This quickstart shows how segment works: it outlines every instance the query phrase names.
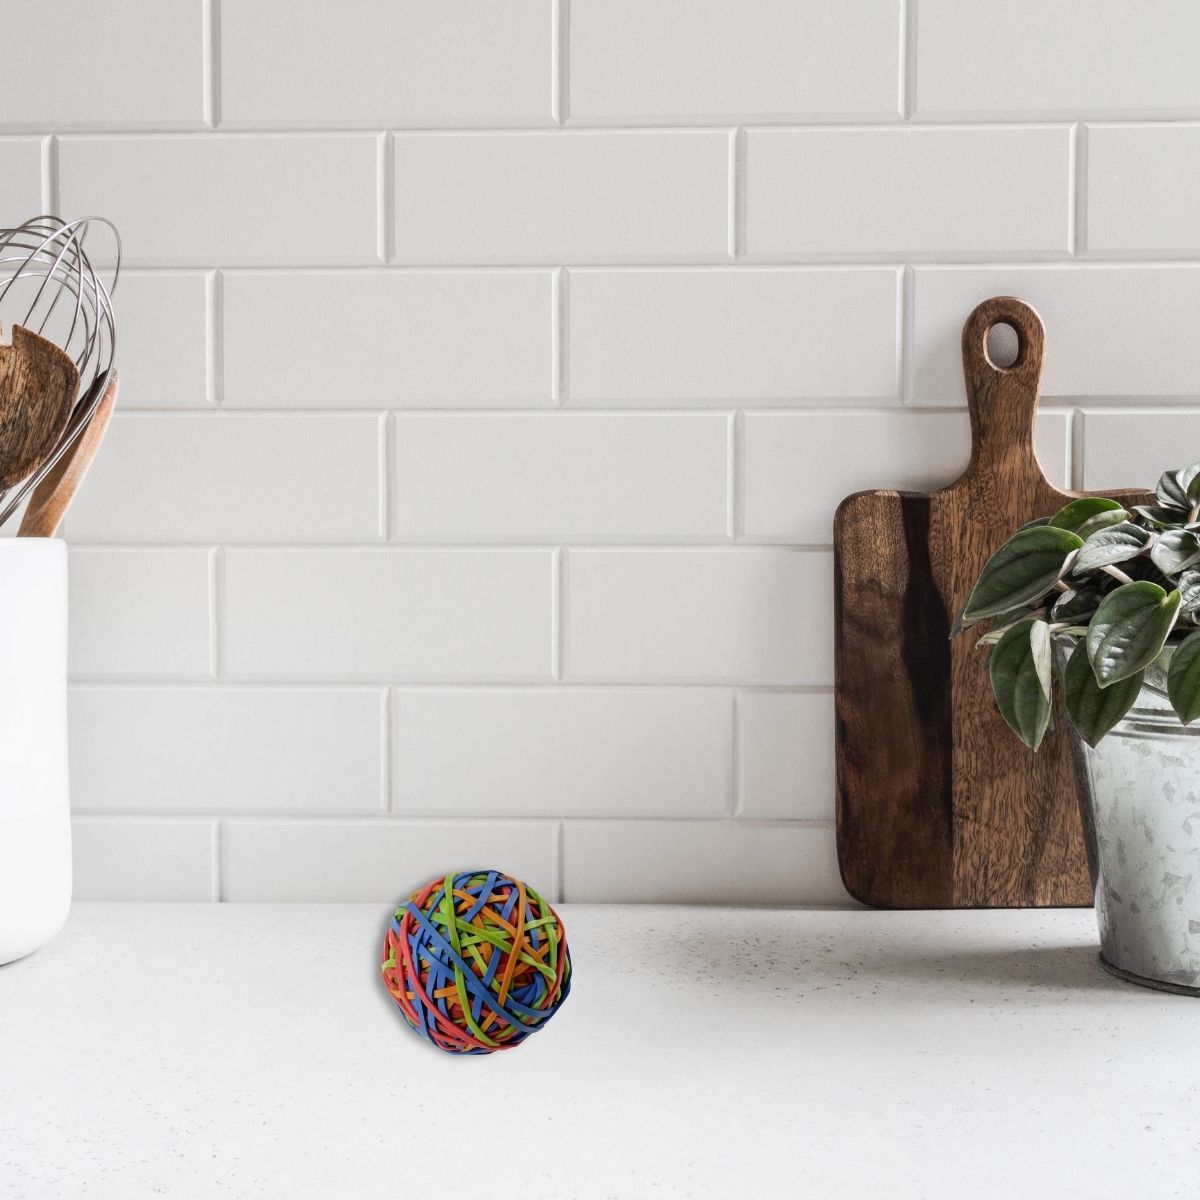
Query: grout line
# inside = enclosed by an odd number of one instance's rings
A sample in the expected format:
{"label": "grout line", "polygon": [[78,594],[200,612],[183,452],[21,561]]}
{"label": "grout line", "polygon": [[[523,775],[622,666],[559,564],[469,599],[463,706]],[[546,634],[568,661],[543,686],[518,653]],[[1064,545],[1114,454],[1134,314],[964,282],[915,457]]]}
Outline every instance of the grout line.
{"label": "grout line", "polygon": [[218,817],[212,822],[211,833],[211,898],[213,902],[224,902],[228,896],[225,878],[225,823],[223,818]]}
{"label": "grout line", "polygon": [[554,0],[552,8],[551,110],[553,119],[558,125],[564,125],[569,119],[569,27],[570,21],[569,0]]}
{"label": "grout line", "polygon": [[382,788],[381,805],[384,814],[394,814],[396,810],[395,803],[395,786],[393,758],[392,754],[393,726],[396,716],[391,687],[384,687],[381,692],[381,722],[382,732],[380,752],[381,756],[380,764]]}
{"label": "grout line", "polygon": [[41,152],[41,199],[43,212],[56,215],[60,210],[60,193],[58,147],[58,138],[52,134],[42,139],[40,148]]}
{"label": "grout line", "polygon": [[1084,487],[1085,441],[1085,413],[1077,409],[1073,409],[1070,420],[1070,450],[1071,482],[1072,490],[1082,491]]}
{"label": "grout line", "polygon": [[366,692],[389,686],[397,692],[411,691],[496,692],[548,693],[612,691],[659,692],[740,688],[757,692],[803,695],[826,695],[832,693],[833,684],[784,683],[737,678],[681,679],[677,677],[581,680],[572,679],[561,684],[553,679],[495,679],[484,681],[467,677],[426,680],[413,680],[381,678],[358,680],[341,677],[329,679],[288,679],[284,680],[204,677],[177,678],[130,675],[119,677],[82,677],[70,680],[70,689],[81,692],[112,691],[260,692],[269,691],[308,693]]}
{"label": "grout line", "polygon": [[557,823],[554,860],[556,889],[559,903],[565,903],[566,880],[565,875],[565,843],[566,825],[565,820],[559,819]]}
{"label": "grout line", "polygon": [[729,413],[727,439],[727,535],[731,542],[739,542],[742,532],[742,514],[744,510],[744,416],[740,409]]}
{"label": "grout line", "polygon": [[904,121],[910,121],[916,112],[917,97],[916,56],[917,32],[917,0],[902,0],[899,30],[899,102],[901,115]]}
{"label": "grout line", "polygon": [[732,696],[732,734],[730,800],[730,816],[740,817],[744,811],[742,791],[741,772],[742,753],[741,734],[740,689],[734,689]]}
{"label": "grout line", "polygon": [[396,439],[398,435],[393,413],[380,413],[378,453],[379,520],[379,532],[384,542],[390,542],[395,535],[399,521],[398,504],[398,487],[393,486],[397,464],[397,452]]}
{"label": "grout line", "polygon": [[1071,213],[1072,237],[1072,252],[1076,257],[1086,252],[1088,172],[1088,128],[1086,124],[1081,123],[1073,127],[1073,152],[1071,178],[1071,184],[1074,192]]}
{"label": "grout line", "polygon": [[221,30],[220,0],[203,0],[204,13],[203,44],[204,75],[203,86],[203,103],[204,119],[211,129],[216,129],[220,123]]}
{"label": "grout line", "polygon": [[554,679],[562,681],[563,636],[562,612],[564,597],[563,587],[564,563],[564,548],[556,545],[552,551],[551,576],[551,674]]}
{"label": "grout line", "polygon": [[916,277],[912,267],[906,264],[900,269],[898,280],[897,365],[897,393],[901,406],[910,406],[915,390],[915,293]]}
{"label": "grout line", "polygon": [[213,270],[206,277],[206,395],[213,407],[220,408],[224,405],[225,386],[224,381],[224,326],[225,300],[224,277],[221,271]]}
{"label": "grout line", "polygon": [[564,406],[568,396],[568,324],[569,320],[568,307],[569,273],[565,267],[555,268],[551,278],[551,394],[556,406]]}
{"label": "grout line", "polygon": [[225,583],[224,582],[224,555],[221,546],[211,547],[209,554],[208,594],[209,618],[209,670],[213,680],[222,680],[224,672],[223,616]]}
{"label": "grout line", "polygon": [[393,195],[394,158],[393,141],[390,133],[385,132],[378,135],[376,150],[377,256],[381,264],[388,264],[393,254],[393,214],[394,210]]}
{"label": "grout line", "polygon": [[740,243],[739,224],[739,216],[740,204],[738,182],[739,170],[738,165],[741,130],[739,126],[730,131],[728,151],[728,186],[727,195],[728,217],[728,231],[727,238],[729,259],[734,262],[738,261]]}

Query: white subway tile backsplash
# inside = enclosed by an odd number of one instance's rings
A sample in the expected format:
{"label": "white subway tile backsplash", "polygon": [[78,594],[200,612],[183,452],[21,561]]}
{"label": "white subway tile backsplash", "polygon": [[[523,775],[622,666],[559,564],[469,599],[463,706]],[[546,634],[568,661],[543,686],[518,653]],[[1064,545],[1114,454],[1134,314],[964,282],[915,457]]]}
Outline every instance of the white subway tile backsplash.
{"label": "white subway tile backsplash", "polygon": [[112,299],[118,327],[118,364],[121,372],[118,405],[121,410],[148,408],[201,408],[209,406],[208,280],[203,272],[167,273],[122,272]]}
{"label": "white subway tile backsplash", "polygon": [[226,414],[117,414],[112,420],[103,448],[65,523],[69,538],[84,541],[374,541],[380,539],[380,418],[370,414],[296,415]]}
{"label": "white subway tile backsplash", "polygon": [[226,665],[230,676],[275,679],[486,680],[550,678],[552,643],[552,558],[543,550],[336,550],[228,550],[225,557]]}
{"label": "white subway tile backsplash", "polygon": [[73,807],[77,811],[149,810],[335,812],[380,813],[386,806],[383,772],[384,709],[382,692],[363,689],[330,691],[262,689],[76,687],[71,693],[70,722]]}
{"label": "white subway tile backsplash", "polygon": [[398,415],[395,419],[396,534],[401,538],[485,539],[491,537],[660,537],[724,539],[727,533],[728,419],[722,414],[553,413],[544,414],[482,415]]}
{"label": "white subway tile backsplash", "polygon": [[1085,411],[1081,413],[1083,453],[1083,486],[1092,489],[1140,486],[1152,491],[1162,472],[1200,461],[1200,410],[1139,410]]}
{"label": "white subway tile backsplash", "polygon": [[[744,536],[753,539],[807,544],[831,542],[834,511],[844,497],[855,491],[878,488],[930,491],[949,485],[963,472],[970,456],[970,429],[966,412],[748,412],[743,416],[744,498]],[[1036,448],[1046,477],[1057,486],[1067,488],[1068,413],[1042,411],[1037,418]]]}
{"label": "white subway tile backsplash", "polygon": [[42,142],[40,138],[0,138],[0,225],[13,226],[42,212],[44,208],[42,185]]}
{"label": "white subway tile backsplash", "polygon": [[287,408],[386,405],[545,405],[553,403],[551,273],[543,271],[443,272],[388,272],[231,272],[223,275],[223,393],[225,406]]}
{"label": "white subway tile backsplash", "polygon": [[63,137],[58,148],[62,209],[69,213],[100,213],[112,220],[122,233],[128,266],[366,263],[378,261],[377,165],[380,138],[375,134],[347,135],[200,135],[169,137]]}
{"label": "white subway tile backsplash", "polygon": [[[256,0],[223,6],[221,22],[222,122],[228,125],[269,124],[318,127],[326,124],[383,125],[551,122],[552,0],[514,0],[482,6],[461,0],[430,4],[417,0],[341,0],[333,5],[316,0]],[[286,46],[286,53],[270,56],[270,69],[264,69],[264,47]]]}
{"label": "white subway tile backsplash", "polygon": [[964,3],[960,0],[920,0],[916,7],[915,113],[920,117],[1075,115],[1156,110],[1164,113],[1200,110],[1200,83],[1194,67],[1200,50],[1200,10],[1189,0],[1156,0],[1153,6],[1114,3],[1098,5],[1091,0],[1009,0],[1003,5]]}
{"label": "white subway tile backsplash", "polygon": [[383,821],[261,822],[233,820],[226,826],[226,899],[256,901],[352,901],[397,905],[433,878],[476,868],[501,870],[524,880],[551,902],[558,900],[555,823],[547,822]]}
{"label": "white subway tile backsplash", "polygon": [[396,810],[412,814],[456,813],[495,816],[718,816],[729,809],[732,746],[731,693],[715,689],[571,689],[545,690],[400,690],[394,695]]}
{"label": "white subway tile backsplash", "polygon": [[897,396],[898,279],[894,267],[871,267],[858,269],[794,268],[635,270],[572,270],[569,274],[569,396],[572,403],[724,402],[732,400],[776,402],[853,397],[889,400]]}
{"label": "white subway tile backsplash", "polygon": [[719,130],[671,131],[397,134],[394,148],[395,258],[402,263],[453,263],[676,260],[695,257],[718,261],[729,257],[729,132]]}
{"label": "white subway tile backsplash", "polygon": [[1190,252],[1200,251],[1200,224],[1195,217],[1200,188],[1200,124],[1156,126],[1138,125],[1091,125],[1087,131],[1086,247],[1088,251]]}
{"label": "white subway tile backsplash", "polygon": [[898,117],[900,6],[897,0],[868,0],[852,4],[829,0],[760,0],[752,5],[726,0],[698,4],[693,0],[572,0],[570,7],[570,115],[573,120],[597,121],[635,118],[690,119],[789,115]]}
{"label": "white subway tile backsplash", "polygon": [[779,823],[762,824],[728,821],[567,821],[564,841],[565,901],[726,905],[845,904],[849,902],[839,877],[831,827]]}
{"label": "white subway tile backsplash", "polygon": [[1071,139],[1068,127],[748,130],[745,138],[745,250],[748,256],[788,255],[830,257],[840,254],[874,256],[1013,253],[1066,255],[1071,249]]}
{"label": "white subway tile backsplash", "polygon": [[1194,337],[1194,315],[1200,308],[1200,265],[1119,264],[1097,265],[995,267],[914,267],[912,381],[908,399],[921,404],[965,403],[960,342],[962,325],[975,305],[992,295],[1009,294],[1024,298],[1040,312],[1047,331],[1043,370],[1042,395],[1052,398],[1121,397],[1179,397],[1200,395],[1200,341]]}
{"label": "white subway tile backsplash", "polygon": [[72,822],[73,893],[76,900],[209,901],[216,899],[213,820],[106,819],[75,817]]}
{"label": "white subway tile backsplash", "polygon": [[705,680],[824,684],[832,680],[832,556],[828,553],[777,549],[731,548],[698,550],[569,550],[566,561],[566,677],[580,679]]}
{"label": "white subway tile backsplash", "polygon": [[835,806],[834,699],[829,693],[797,693],[743,690],[738,697],[740,815],[751,818],[833,819]]}
{"label": "white subway tile backsplash", "polygon": [[156,676],[179,679],[208,677],[210,670],[210,551],[204,548],[182,549],[133,548],[119,549],[75,547],[69,552],[70,619],[69,666],[72,677]]}
{"label": "white subway tile backsplash", "polygon": [[5,70],[0,75],[0,128],[24,127],[201,126],[204,121],[206,5],[200,0],[179,0],[167,5],[158,0],[122,0],[118,3],[67,3],[48,10],[33,4],[4,5]]}

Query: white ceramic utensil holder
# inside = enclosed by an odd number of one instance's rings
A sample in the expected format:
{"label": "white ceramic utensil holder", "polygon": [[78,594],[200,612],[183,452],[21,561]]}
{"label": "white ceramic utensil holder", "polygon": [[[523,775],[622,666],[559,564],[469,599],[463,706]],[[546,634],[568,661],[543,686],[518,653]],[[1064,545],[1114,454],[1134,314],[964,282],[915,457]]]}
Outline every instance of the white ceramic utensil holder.
{"label": "white ceramic utensil holder", "polygon": [[71,850],[68,781],[67,708],[67,553],[64,541],[50,538],[0,538],[0,964],[19,958],[44,945],[65,923],[71,900]]}

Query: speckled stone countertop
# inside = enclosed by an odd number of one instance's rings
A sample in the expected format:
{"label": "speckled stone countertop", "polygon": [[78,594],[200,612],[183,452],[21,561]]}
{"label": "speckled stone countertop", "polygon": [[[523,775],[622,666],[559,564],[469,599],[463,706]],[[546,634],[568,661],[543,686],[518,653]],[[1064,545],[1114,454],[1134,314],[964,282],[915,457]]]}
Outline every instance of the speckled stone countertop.
{"label": "speckled stone countertop", "polygon": [[562,906],[576,968],[573,994],[553,1022],[516,1051],[452,1060],[415,1039],[378,981],[377,960],[387,913],[382,906],[95,904],[77,904],[67,928],[43,951],[0,970],[0,1196],[23,1200],[249,1197],[416,1200],[454,1194],[485,1200],[653,1197],[1040,1197],[1195,1196],[1200,1188],[1200,1002],[1119,984],[1099,968],[1090,912],[905,913]]}

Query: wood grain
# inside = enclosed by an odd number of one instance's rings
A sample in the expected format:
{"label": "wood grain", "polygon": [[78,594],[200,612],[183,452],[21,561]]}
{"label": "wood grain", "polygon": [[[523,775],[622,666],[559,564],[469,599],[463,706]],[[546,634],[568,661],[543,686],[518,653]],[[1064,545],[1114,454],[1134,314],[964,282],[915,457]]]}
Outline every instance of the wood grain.
{"label": "wood grain", "polygon": [[14,326],[12,346],[0,346],[0,487],[10,487],[28,477],[51,453],[65,429],[79,386],[78,372],[69,356],[56,345],[20,326]]}
{"label": "wood grain", "polygon": [[52,537],[57,531],[103,440],[116,401],[119,379],[116,370],[110,372],[105,389],[85,428],[66,452],[38,483],[31,495],[18,532],[19,537]]}
{"label": "wood grain", "polygon": [[[837,713],[837,839],[842,879],[853,897],[871,905],[895,908],[1057,906],[1091,904],[1092,889],[1081,824],[1079,779],[1061,708],[1056,702],[1054,725],[1036,755],[1023,746],[996,711],[975,628],[950,641],[950,627],[986,559],[1020,524],[1052,513],[1077,494],[1058,491],[1045,480],[1033,450],[1033,432],[1044,345],[1042,321],[1030,306],[1012,297],[997,297],[976,307],[964,326],[962,344],[972,438],[971,462],[959,480],[933,494],[880,491],[860,492],[844,500],[835,517],[835,686]],[[1018,353],[1011,367],[997,368],[986,356],[986,334],[998,322],[1017,329]],[[1127,503],[1148,502],[1146,492],[1109,491]]]}

